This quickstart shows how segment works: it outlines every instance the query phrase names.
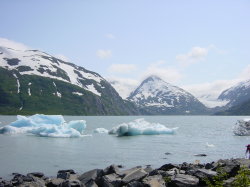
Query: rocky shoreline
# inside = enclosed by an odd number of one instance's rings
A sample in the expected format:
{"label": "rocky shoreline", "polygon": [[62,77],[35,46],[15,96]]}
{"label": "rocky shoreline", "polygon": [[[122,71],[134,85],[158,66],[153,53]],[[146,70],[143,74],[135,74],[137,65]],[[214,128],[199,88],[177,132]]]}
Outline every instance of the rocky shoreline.
{"label": "rocky shoreline", "polygon": [[212,181],[215,176],[218,176],[218,169],[227,174],[226,178],[223,180],[224,186],[232,186],[232,184],[241,167],[250,168],[250,160],[246,159],[239,158],[235,159],[226,159],[204,164],[200,164],[199,162],[194,163],[170,164],[166,164],[157,169],[154,169],[149,166],[145,167],[138,166],[130,169],[124,169],[120,166],[112,165],[104,169],[96,169],[80,174],[77,173],[73,170],[59,170],[56,177],[46,177],[43,173],[39,172],[28,173],[26,176],[18,173],[13,173],[13,178],[9,181],[0,178],[0,187],[20,186],[23,187],[29,186],[34,187],[40,187],[44,186],[53,187],[96,187],[100,186],[107,187],[117,187],[121,186],[136,187],[150,186],[155,187],[171,186],[175,187],[198,186],[207,186],[206,180]]}

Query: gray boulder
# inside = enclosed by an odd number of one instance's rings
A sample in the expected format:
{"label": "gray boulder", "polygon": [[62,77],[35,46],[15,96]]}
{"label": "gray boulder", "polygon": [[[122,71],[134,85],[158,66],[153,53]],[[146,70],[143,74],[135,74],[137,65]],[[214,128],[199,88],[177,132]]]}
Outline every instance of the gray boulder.
{"label": "gray boulder", "polygon": [[95,170],[91,170],[87,172],[86,172],[78,177],[78,181],[79,179],[82,183],[86,185],[86,184],[91,182],[92,181],[98,184],[98,183],[101,178],[103,174],[103,170],[97,169],[93,169]]}
{"label": "gray boulder", "polygon": [[130,182],[130,183],[125,186],[127,187],[144,187],[143,183],[142,183],[138,181],[132,181],[134,182]]}
{"label": "gray boulder", "polygon": [[173,186],[184,187],[188,187],[197,186],[199,183],[199,179],[196,177],[189,175],[177,174],[172,180],[170,186],[173,185]]}
{"label": "gray boulder", "polygon": [[228,174],[228,178],[233,177],[235,177],[237,175],[240,168],[240,164],[241,165],[237,160],[233,159],[226,159],[224,160],[220,160],[215,163],[214,164],[215,167],[211,170],[217,171],[218,170],[222,170],[220,171]]}
{"label": "gray boulder", "polygon": [[166,185],[164,180],[161,175],[154,175],[156,176],[151,176],[145,177],[142,181],[142,183],[145,185],[143,186],[150,187],[165,187]]}
{"label": "gray boulder", "polygon": [[119,167],[115,165],[110,165],[110,166],[104,169],[103,171],[103,175],[108,175],[113,173],[117,173],[115,174],[119,173]]}
{"label": "gray boulder", "polygon": [[44,177],[44,173],[40,172],[31,172],[33,173],[29,173],[26,175],[32,177],[36,177],[40,178]]}
{"label": "gray boulder", "polygon": [[101,185],[101,186],[106,187],[121,186],[122,184],[121,178],[116,174],[114,173],[111,174],[103,176],[101,182],[102,180]]}
{"label": "gray boulder", "polygon": [[123,178],[123,177],[132,172],[138,170],[136,169],[143,168],[141,166],[137,166],[129,169],[123,170],[118,171],[116,174],[117,174],[121,177]]}
{"label": "gray boulder", "polygon": [[53,178],[51,179],[50,179],[46,185],[48,187],[57,187],[61,185],[62,182],[63,184],[64,180],[60,178]]}
{"label": "gray boulder", "polygon": [[147,176],[149,174],[145,171],[143,170],[145,169],[139,168],[129,173],[122,179],[123,183],[127,184],[133,181],[138,181]]}

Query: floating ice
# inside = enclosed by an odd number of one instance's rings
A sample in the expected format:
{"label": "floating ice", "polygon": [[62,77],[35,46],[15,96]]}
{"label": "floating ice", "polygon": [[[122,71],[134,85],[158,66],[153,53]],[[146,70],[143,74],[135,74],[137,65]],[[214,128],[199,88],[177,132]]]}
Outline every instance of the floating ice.
{"label": "floating ice", "polygon": [[94,133],[108,133],[109,131],[107,129],[103,128],[96,128],[94,131]]}
{"label": "floating ice", "polygon": [[214,144],[210,144],[207,142],[206,141],[206,146],[209,147],[215,147],[215,145]]}
{"label": "floating ice", "polygon": [[131,122],[127,123],[123,123],[117,126],[112,128],[109,132],[109,134],[115,134],[119,136],[126,136],[145,135],[150,135],[169,134],[174,134],[177,128],[173,128],[171,129],[161,124],[157,123],[150,123],[146,121],[146,120],[142,118],[143,119],[137,119]]}
{"label": "floating ice", "polygon": [[234,125],[233,129],[233,133],[238,136],[250,136],[250,119],[244,119],[242,120],[238,120],[236,124]]}
{"label": "floating ice", "polygon": [[12,134],[29,133],[40,136],[51,137],[79,137],[83,136],[83,132],[86,127],[86,121],[82,120],[71,121],[68,123],[66,123],[62,115],[43,115],[37,114],[32,116],[28,117],[18,115],[16,121],[11,123],[11,124],[4,127],[0,128],[0,133],[3,134]]}

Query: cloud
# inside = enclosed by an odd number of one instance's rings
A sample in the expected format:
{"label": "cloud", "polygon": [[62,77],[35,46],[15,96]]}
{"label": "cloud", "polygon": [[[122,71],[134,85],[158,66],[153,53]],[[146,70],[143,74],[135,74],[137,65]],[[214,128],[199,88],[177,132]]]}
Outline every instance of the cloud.
{"label": "cloud", "polygon": [[112,64],[108,69],[109,72],[114,73],[128,73],[132,71],[136,70],[136,65],[132,64]]}
{"label": "cloud", "polygon": [[105,37],[111,39],[115,39],[116,38],[113,34],[109,33],[105,35]]}
{"label": "cloud", "polygon": [[182,64],[180,65],[187,66],[196,62],[204,60],[208,53],[209,49],[209,47],[207,48],[197,47],[193,47],[188,53],[184,54],[180,54],[176,56],[176,60],[177,60]]}
{"label": "cloud", "polygon": [[172,83],[177,82],[182,78],[182,76],[181,72],[177,69],[172,67],[166,66],[166,62],[164,60],[160,60],[160,61],[155,62],[148,66],[144,72],[143,71],[142,77],[145,78],[152,75],[156,75],[162,78],[164,81]]}
{"label": "cloud", "polygon": [[111,77],[109,78],[107,78],[107,79],[119,94],[123,99],[126,99],[130,94],[140,83],[140,81],[138,80],[125,78]]}
{"label": "cloud", "polygon": [[101,49],[97,51],[96,54],[100,59],[105,59],[113,57],[112,56],[112,51],[110,50],[103,50]]}
{"label": "cloud", "polygon": [[0,38],[0,46],[1,46],[14,49],[19,50],[28,50],[31,49],[27,46],[21,43],[16,42],[5,38]]}
{"label": "cloud", "polygon": [[69,58],[62,54],[53,55],[55,56],[55,57],[66,62],[69,62],[70,61]]}

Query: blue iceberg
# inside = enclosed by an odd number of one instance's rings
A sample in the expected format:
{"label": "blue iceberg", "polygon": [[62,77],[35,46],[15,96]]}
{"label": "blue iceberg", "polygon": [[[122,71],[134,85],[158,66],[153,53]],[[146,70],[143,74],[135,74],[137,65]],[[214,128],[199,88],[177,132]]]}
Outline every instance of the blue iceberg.
{"label": "blue iceberg", "polygon": [[123,123],[117,126],[112,128],[109,132],[109,134],[114,134],[118,136],[126,136],[145,135],[151,135],[170,134],[174,134],[175,132],[178,128],[168,128],[165,126],[161,124],[157,123],[151,123],[146,121],[145,119],[141,118],[142,119],[137,119],[131,122],[127,123]]}
{"label": "blue iceberg", "polygon": [[11,123],[11,124],[4,127],[0,128],[0,133],[3,134],[13,134],[28,133],[40,136],[49,137],[79,137],[83,136],[83,133],[86,127],[86,121],[82,120],[77,120],[68,122],[67,124],[62,115],[47,115],[37,114],[29,117],[18,115],[16,121]]}

